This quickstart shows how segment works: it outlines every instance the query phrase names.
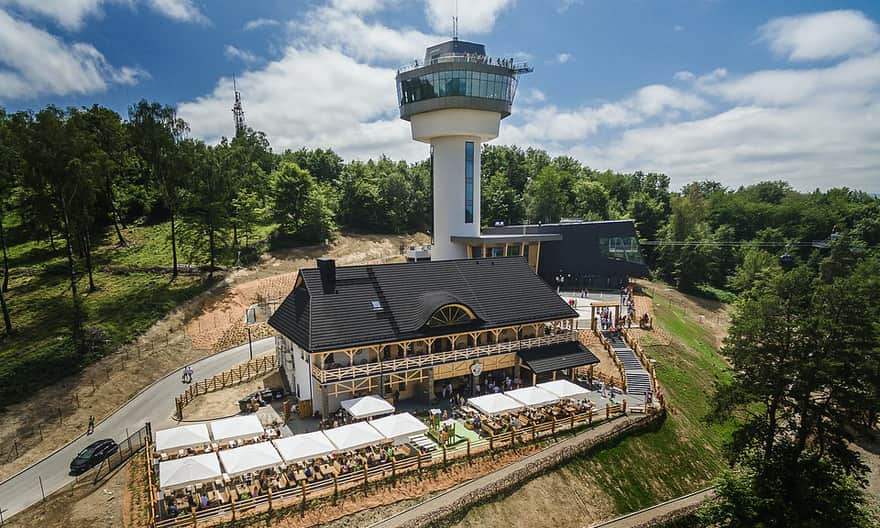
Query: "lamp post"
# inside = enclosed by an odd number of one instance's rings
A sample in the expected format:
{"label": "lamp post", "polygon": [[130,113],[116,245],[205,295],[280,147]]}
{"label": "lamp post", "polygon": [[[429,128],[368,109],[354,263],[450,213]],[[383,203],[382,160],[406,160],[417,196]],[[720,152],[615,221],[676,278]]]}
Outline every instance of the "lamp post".
{"label": "lamp post", "polygon": [[246,325],[246,329],[248,334],[249,348],[250,356],[250,360],[254,360],[253,359],[252,336],[250,327]]}

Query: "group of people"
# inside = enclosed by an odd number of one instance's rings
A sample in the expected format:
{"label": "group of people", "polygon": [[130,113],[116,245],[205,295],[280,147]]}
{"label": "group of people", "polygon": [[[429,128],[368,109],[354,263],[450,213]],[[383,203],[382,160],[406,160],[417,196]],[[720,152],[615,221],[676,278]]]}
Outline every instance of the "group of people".
{"label": "group of people", "polygon": [[193,372],[194,372],[191,366],[187,365],[183,370],[182,377],[182,383],[192,383]]}

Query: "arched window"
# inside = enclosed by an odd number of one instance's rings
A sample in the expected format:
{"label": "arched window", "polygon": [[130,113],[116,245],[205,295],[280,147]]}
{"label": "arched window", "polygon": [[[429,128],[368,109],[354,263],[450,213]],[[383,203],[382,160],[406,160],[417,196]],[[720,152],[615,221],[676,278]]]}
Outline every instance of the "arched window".
{"label": "arched window", "polygon": [[469,323],[476,319],[472,311],[463,305],[455,304],[448,304],[436,310],[428,321],[427,326],[434,328],[459,325]]}

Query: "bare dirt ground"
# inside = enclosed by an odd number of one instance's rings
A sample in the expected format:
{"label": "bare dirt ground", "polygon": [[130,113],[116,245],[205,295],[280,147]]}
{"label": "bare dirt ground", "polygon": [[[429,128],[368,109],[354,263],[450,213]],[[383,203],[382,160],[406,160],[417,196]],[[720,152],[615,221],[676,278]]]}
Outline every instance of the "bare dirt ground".
{"label": "bare dirt ground", "polygon": [[[0,481],[36,462],[83,432],[91,415],[100,421],[145,387],[169,372],[208,355],[221,337],[231,346],[246,342],[247,333],[235,331],[236,323],[241,324],[248,306],[256,302],[258,294],[286,295],[299,268],[314,265],[314,259],[323,255],[335,257],[340,265],[378,263],[402,260],[401,249],[413,244],[425,244],[429,238],[423,234],[393,236],[375,235],[342,235],[330,246],[311,246],[268,253],[255,266],[233,272],[209,290],[178,308],[129,345],[58,384],[34,392],[26,401],[7,407],[0,420],[0,445],[8,446],[18,442],[18,457],[0,465]],[[209,321],[218,321],[209,328]]]}
{"label": "bare dirt ground", "polygon": [[123,526],[123,505],[127,481],[127,468],[123,467],[95,489],[88,483],[72,491],[62,491],[48,498],[46,502],[34,506],[17,515],[3,524],[3,528],[62,528],[87,526],[93,528],[114,528]]}
{"label": "bare dirt ground", "polygon": [[635,295],[637,318],[647,309],[653,320],[653,310],[652,303],[669,303],[681,309],[710,332],[715,340],[713,346],[720,348],[727,333],[730,321],[731,307],[718,301],[698,297],[680,292],[666,284],[639,279],[633,281],[636,285],[636,290],[648,295]]}
{"label": "bare dirt ground", "polygon": [[[620,372],[614,364],[612,358],[608,352],[599,342],[591,330],[584,330],[580,332],[580,340],[595,356],[600,362],[592,366],[594,374],[620,379]],[[586,367],[581,367],[578,374],[585,375],[588,370]]]}
{"label": "bare dirt ground", "polygon": [[240,412],[238,401],[251,393],[264,388],[273,388],[281,386],[281,375],[276,371],[270,375],[224,389],[199,396],[183,410],[186,421],[203,421],[235,415]]}

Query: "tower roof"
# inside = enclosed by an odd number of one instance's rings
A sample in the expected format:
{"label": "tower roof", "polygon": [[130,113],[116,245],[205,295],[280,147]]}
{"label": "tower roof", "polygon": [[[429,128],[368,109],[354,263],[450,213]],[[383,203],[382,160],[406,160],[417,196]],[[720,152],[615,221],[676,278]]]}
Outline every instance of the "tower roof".
{"label": "tower roof", "polygon": [[468,54],[480,56],[486,56],[486,51],[485,46],[481,44],[464,41],[455,39],[426,48],[425,63],[429,64],[439,58],[455,55],[463,55]]}

